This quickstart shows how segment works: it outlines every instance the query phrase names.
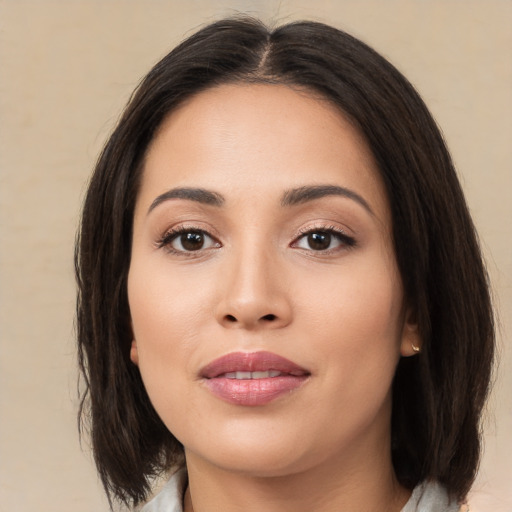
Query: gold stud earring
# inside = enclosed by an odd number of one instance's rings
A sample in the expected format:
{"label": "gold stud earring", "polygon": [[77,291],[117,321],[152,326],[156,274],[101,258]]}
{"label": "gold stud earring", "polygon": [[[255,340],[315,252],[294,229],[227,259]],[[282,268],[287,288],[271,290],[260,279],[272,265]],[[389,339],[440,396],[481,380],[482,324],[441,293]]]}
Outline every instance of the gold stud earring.
{"label": "gold stud earring", "polygon": [[419,353],[421,352],[421,348],[418,346],[417,346],[413,343],[411,343],[412,349],[415,353]]}

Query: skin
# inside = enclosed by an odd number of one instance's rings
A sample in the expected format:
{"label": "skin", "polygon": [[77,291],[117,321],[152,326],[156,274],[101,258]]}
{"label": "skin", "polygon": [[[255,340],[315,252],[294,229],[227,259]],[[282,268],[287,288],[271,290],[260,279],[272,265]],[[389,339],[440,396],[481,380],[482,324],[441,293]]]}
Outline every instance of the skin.
{"label": "skin", "polygon": [[[406,304],[392,245],[390,207],[378,170],[364,139],[336,108],[306,92],[279,85],[224,85],[197,95],[167,117],[148,150],[135,212],[128,292],[133,331],[131,359],[139,368],[151,401],[167,427],[184,446],[190,483],[185,497],[185,511],[262,511],[399,511],[411,494],[397,483],[390,459],[391,384],[399,357],[414,355],[412,345],[421,345]],[[210,393],[200,376],[201,367],[230,352],[271,351],[307,369],[310,375],[300,387],[262,406],[250,407],[229,403]],[[283,194],[292,189],[319,184],[347,188],[353,196],[327,195],[283,207]],[[221,206],[184,198],[161,198],[162,194],[177,187],[198,187],[224,196]],[[180,237],[168,233],[175,228],[205,231],[204,246],[186,252]],[[306,232],[326,234],[331,230],[342,232],[341,238],[333,234],[327,249],[312,248]]]}

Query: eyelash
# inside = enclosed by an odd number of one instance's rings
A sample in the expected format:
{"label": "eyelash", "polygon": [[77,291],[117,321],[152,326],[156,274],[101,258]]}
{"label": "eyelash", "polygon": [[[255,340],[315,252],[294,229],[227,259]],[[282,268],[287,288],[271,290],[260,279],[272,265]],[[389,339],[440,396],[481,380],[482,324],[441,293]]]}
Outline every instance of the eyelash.
{"label": "eyelash", "polygon": [[[221,247],[220,242],[206,231],[196,226],[191,226],[183,225],[165,232],[162,237],[155,242],[158,249],[165,249],[169,252],[175,254],[190,257],[196,257],[206,249],[201,248],[195,251],[179,250],[171,246],[172,242],[182,235],[188,233],[197,233],[212,240],[216,247]],[[348,235],[341,229],[332,225],[328,226],[323,225],[300,230],[298,235],[289,246],[299,248],[298,243],[313,234],[319,234],[328,235],[338,240],[342,249],[350,249],[357,245],[356,239]],[[341,249],[337,247],[332,249],[315,250],[311,248],[306,250],[321,254],[329,254]]]}
{"label": "eyelash", "polygon": [[292,247],[297,246],[298,242],[313,234],[326,234],[331,236],[338,240],[341,246],[333,249],[320,250],[308,249],[319,254],[329,254],[338,250],[349,249],[355,247],[357,244],[356,239],[346,234],[345,231],[335,226],[329,225],[330,226],[322,225],[316,226],[299,230],[299,236],[295,238],[291,245]]}
{"label": "eyelash", "polygon": [[169,230],[164,233],[163,236],[156,241],[156,245],[157,249],[164,249],[173,254],[182,255],[189,257],[196,257],[202,252],[202,248],[195,251],[178,250],[171,246],[172,242],[179,238],[181,235],[189,233],[197,233],[212,240],[218,248],[221,246],[220,242],[206,231],[203,229],[196,226],[191,226],[183,225]]}

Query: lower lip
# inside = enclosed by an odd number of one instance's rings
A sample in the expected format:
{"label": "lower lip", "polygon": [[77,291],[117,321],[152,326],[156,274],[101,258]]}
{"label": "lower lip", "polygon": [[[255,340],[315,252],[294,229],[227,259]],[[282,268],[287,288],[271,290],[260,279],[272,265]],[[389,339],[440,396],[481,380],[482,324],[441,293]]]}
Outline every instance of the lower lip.
{"label": "lower lip", "polygon": [[257,406],[266,404],[282,396],[290,393],[301,386],[307,378],[307,376],[297,376],[288,375],[269,378],[240,380],[238,379],[229,379],[224,377],[212,378],[205,381],[207,388],[215,395],[225,401],[233,404],[247,406]]}

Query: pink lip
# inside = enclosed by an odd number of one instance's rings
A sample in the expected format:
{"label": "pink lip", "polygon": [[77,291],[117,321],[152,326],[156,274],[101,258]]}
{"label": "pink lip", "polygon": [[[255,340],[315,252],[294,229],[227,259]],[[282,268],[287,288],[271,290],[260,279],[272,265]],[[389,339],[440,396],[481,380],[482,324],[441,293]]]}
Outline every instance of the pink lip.
{"label": "pink lip", "polygon": [[[201,370],[200,375],[204,380],[206,386],[213,394],[227,402],[239,405],[251,406],[264,405],[284,394],[289,393],[303,384],[310,374],[307,370],[287,359],[269,352],[262,351],[253,353],[239,352],[230,353],[211,362]],[[268,371],[279,371],[281,375],[273,377],[239,379],[229,378],[225,375],[235,372],[265,372]]]}

